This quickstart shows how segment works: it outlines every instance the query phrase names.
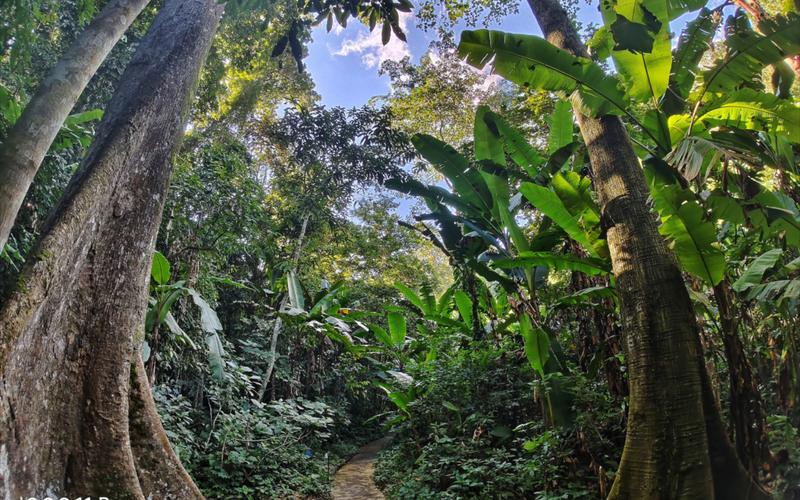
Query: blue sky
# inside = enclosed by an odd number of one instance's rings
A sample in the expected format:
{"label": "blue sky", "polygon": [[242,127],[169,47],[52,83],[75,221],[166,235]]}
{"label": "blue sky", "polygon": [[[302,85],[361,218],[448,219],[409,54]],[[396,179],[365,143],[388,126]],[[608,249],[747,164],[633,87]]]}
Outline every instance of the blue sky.
{"label": "blue sky", "polygon": [[[367,27],[352,19],[346,29],[335,29],[327,33],[323,24],[313,31],[313,41],[309,47],[309,55],[304,61],[315,82],[317,91],[321,96],[323,105],[351,107],[363,105],[373,96],[386,94],[389,89],[387,76],[379,76],[378,72],[381,59],[389,58],[399,59],[407,53],[416,62],[426,51],[434,35],[417,29],[414,25],[413,16],[404,17],[409,44],[404,44],[393,35],[390,44],[384,48],[380,42],[380,26],[371,35]],[[519,12],[489,26],[489,28],[518,33],[541,34],[527,3],[523,1],[519,6]],[[579,19],[585,23],[603,24],[595,1],[590,5],[580,1]],[[673,33],[678,32],[692,15],[690,14],[676,20],[672,24]],[[467,27],[462,25],[456,28],[458,33]]]}
{"label": "blue sky", "polygon": [[[371,35],[367,26],[351,19],[346,29],[326,32],[324,25],[313,30],[313,41],[309,47],[309,54],[305,62],[325,105],[350,107],[363,105],[373,96],[387,94],[389,77],[378,75],[380,61],[386,58],[397,59],[408,53],[415,62],[425,53],[434,35],[420,30],[414,26],[413,18],[409,16],[404,20],[409,44],[404,44],[394,37],[386,48],[380,44],[380,25]],[[490,28],[519,33],[541,34],[525,1],[521,3],[517,14],[507,16],[500,22],[490,25]],[[592,21],[599,22],[599,15],[594,5],[589,6],[581,2],[581,19],[586,22]],[[458,32],[467,28],[462,25],[457,28]]]}

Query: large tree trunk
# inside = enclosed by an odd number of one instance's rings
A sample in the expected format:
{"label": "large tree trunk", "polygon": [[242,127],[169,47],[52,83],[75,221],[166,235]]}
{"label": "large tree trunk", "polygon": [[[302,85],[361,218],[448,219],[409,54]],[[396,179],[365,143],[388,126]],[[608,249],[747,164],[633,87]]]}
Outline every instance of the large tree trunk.
{"label": "large tree trunk", "polygon": [[0,150],[0,252],[5,245],[19,209],[44,157],[65,120],[90,80],[113,47],[150,0],[112,0],[82,32],[48,74],[8,134]]}
{"label": "large tree trunk", "polygon": [[[0,310],[0,488],[4,498],[58,496],[107,496],[115,498],[167,498],[173,492],[182,491],[181,499],[201,497],[169,450],[145,385],[137,351],[142,338],[150,261],[169,180],[172,155],[181,137],[191,94],[223,8],[213,0],[168,0],[130,63],[108,107],[91,149],[52,216],[15,289]],[[134,387],[131,392],[131,365],[135,360]]]}
{"label": "large tree trunk", "polygon": [[[658,231],[656,218],[648,208],[648,188],[639,163],[622,122],[615,116],[592,118],[581,115],[576,108],[577,120],[590,157],[594,185],[601,207],[621,306],[629,381],[630,402],[625,446],[609,499],[724,499],[768,498],[752,481],[736,459],[731,445],[724,433],[707,379],[696,321],[688,293],[675,259]],[[528,0],[546,38],[552,43],[576,55],[586,57],[586,51],[565,11],[555,0]],[[732,484],[745,487],[731,489]]]}

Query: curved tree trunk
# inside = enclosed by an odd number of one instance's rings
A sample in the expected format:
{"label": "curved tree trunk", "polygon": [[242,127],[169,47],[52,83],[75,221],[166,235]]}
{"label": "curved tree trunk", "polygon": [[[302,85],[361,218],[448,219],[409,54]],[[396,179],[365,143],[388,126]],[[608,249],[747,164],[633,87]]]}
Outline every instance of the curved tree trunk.
{"label": "curved tree trunk", "polygon": [[[0,311],[0,490],[4,498],[58,496],[107,496],[115,498],[166,498],[173,491],[195,492],[179,498],[200,497],[163,441],[158,447],[147,440],[161,440],[160,425],[139,380],[131,393],[131,366],[142,336],[150,261],[169,180],[172,156],[181,135],[191,94],[223,8],[213,0],[168,0],[138,49],[108,107],[92,147],[46,227],[16,287]],[[142,376],[138,364],[134,376]],[[140,431],[151,428],[149,437]],[[144,473],[145,466],[158,468]]]}
{"label": "curved tree trunk", "polygon": [[[592,118],[581,115],[576,109],[577,120],[590,157],[594,185],[602,211],[601,224],[605,227],[621,305],[629,380],[630,402],[625,446],[609,499],[725,499],[768,498],[753,482],[739,463],[721,426],[721,421],[708,384],[694,311],[683,279],[674,257],[659,234],[656,218],[648,207],[649,190],[623,123],[615,116]],[[565,11],[555,0],[529,0],[529,4],[546,37],[551,43],[576,55],[586,57],[586,51]]]}
{"label": "curved tree trunk", "polygon": [[48,74],[8,134],[0,150],[0,252],[5,246],[19,209],[42,161],[62,125],[88,83],[108,54],[150,0],[112,0],[82,32]]}

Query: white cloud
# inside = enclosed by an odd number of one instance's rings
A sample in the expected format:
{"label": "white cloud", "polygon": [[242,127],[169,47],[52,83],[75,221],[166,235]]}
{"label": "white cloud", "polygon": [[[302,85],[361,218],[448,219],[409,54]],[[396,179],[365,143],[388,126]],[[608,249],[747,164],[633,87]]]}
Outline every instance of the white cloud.
{"label": "white cloud", "polygon": [[[337,56],[346,56],[352,54],[361,54],[362,63],[369,68],[375,67],[388,60],[399,61],[411,55],[408,45],[392,34],[390,41],[387,45],[383,45],[381,25],[377,25],[373,31],[365,33],[363,31],[354,39],[345,40],[333,54]],[[399,25],[404,33],[408,33],[407,25],[411,15],[410,13],[399,13]]]}

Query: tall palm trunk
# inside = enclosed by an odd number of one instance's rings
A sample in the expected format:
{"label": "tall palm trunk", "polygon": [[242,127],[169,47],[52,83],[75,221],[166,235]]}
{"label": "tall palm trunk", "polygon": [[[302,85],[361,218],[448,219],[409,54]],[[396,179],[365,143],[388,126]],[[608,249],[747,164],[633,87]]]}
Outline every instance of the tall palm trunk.
{"label": "tall palm trunk", "polygon": [[150,0],[111,0],[100,13],[82,32],[48,74],[8,134],[0,150],[0,252],[5,246],[19,209],[44,157],[65,120],[90,80],[113,47]]}
{"label": "tall palm trunk", "polygon": [[171,173],[171,157],[182,134],[189,100],[223,9],[215,0],[167,0],[123,75],[88,154],[47,225],[16,287],[0,310],[0,472],[0,493],[3,498],[58,496],[132,498],[203,498],[170,450],[153,405],[137,350],[142,339],[150,261]]}
{"label": "tall palm trunk", "polygon": [[[648,187],[623,123],[615,116],[585,117],[576,109],[578,124],[587,148],[592,168],[593,182],[600,204],[620,300],[629,380],[630,402],[625,446],[609,499],[715,499],[766,498],[766,494],[755,486],[739,463],[724,432],[705,371],[697,324],[686,287],[674,257],[659,234],[655,216],[648,208]],[[555,0],[529,0],[529,4],[546,37],[551,43],[576,55],[586,57],[586,51],[565,11]]]}

